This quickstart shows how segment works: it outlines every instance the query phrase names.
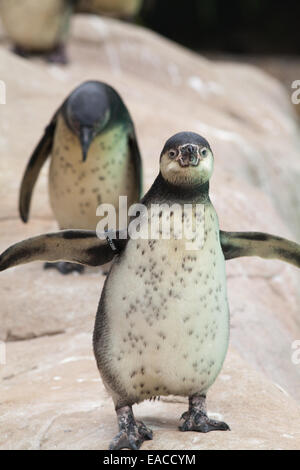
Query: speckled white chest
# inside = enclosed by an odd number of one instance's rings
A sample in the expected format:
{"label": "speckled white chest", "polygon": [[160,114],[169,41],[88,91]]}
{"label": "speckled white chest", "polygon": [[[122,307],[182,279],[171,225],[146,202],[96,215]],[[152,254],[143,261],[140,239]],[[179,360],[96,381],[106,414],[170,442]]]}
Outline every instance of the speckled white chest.
{"label": "speckled white chest", "polygon": [[121,127],[115,128],[109,132],[94,139],[89,150],[87,160],[83,163],[81,149],[77,137],[72,134],[66,125],[61,115],[58,120],[52,154],[49,179],[50,202],[57,221],[62,229],[70,228],[95,230],[100,218],[96,216],[96,209],[101,203],[111,204],[118,210],[119,195],[127,195],[129,206],[138,200],[138,194],[135,170],[128,149],[128,142],[126,134]]}
{"label": "speckled white chest", "polygon": [[106,286],[110,360],[110,367],[120,386],[138,401],[157,395],[188,395],[201,391],[205,392],[214,381],[222,366],[228,346],[229,332],[229,313],[226,289],[225,262],[219,240],[219,229],[217,215],[212,205],[208,204],[204,208],[202,222],[204,238],[201,248],[197,250],[186,250],[186,240],[129,240],[124,257],[113,266]]}

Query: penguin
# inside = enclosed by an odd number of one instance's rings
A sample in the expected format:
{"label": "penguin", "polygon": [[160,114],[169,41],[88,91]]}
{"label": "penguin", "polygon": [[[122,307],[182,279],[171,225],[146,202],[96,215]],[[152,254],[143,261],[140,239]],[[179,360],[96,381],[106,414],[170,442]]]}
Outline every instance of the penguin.
{"label": "penguin", "polygon": [[84,13],[99,14],[99,15],[106,14],[112,16],[120,17],[125,19],[129,19],[136,15],[139,11],[142,4],[142,0],[79,0],[76,6],[76,12],[80,13]]}
{"label": "penguin", "polygon": [[145,400],[168,395],[186,396],[189,400],[189,408],[181,417],[180,432],[230,431],[228,424],[211,419],[207,416],[206,399],[207,393],[221,370],[227,352],[229,337],[229,311],[226,288],[225,260],[247,256],[258,256],[268,259],[280,259],[300,268],[300,244],[269,234],[257,232],[225,232],[219,229],[218,217],[209,196],[209,181],[213,172],[214,160],[212,149],[205,138],[193,132],[181,132],[170,138],[165,144],[160,157],[160,171],[151,188],[137,207],[137,216],[133,216],[126,230],[99,234],[93,231],[71,230],[38,236],[21,242],[7,249],[0,257],[0,271],[36,260],[66,260],[91,265],[95,265],[114,260],[102,292],[96,318],[93,338],[95,358],[103,381],[114,402],[119,428],[119,432],[110,444],[110,450],[126,448],[138,450],[144,441],[153,438],[152,430],[134,417],[132,406]]}
{"label": "penguin", "polygon": [[65,64],[67,63],[67,58],[64,47],[69,32],[70,22],[76,0],[5,0],[1,0],[0,5],[0,13],[2,21],[8,35],[14,44],[14,51],[21,56],[26,57],[33,53],[45,54],[50,62]]}
{"label": "penguin", "polygon": [[[83,83],[70,94],[55,114],[29,160],[21,185],[19,200],[19,210],[21,219],[26,223],[28,219],[32,192],[40,171],[47,157],[51,155],[51,161],[49,173],[49,193],[52,210],[60,229],[80,229],[95,230],[100,218],[96,216],[96,208],[103,203],[110,204],[115,207],[118,215],[119,196],[127,196],[129,206],[140,199],[142,190],[142,163],[133,122],[125,105],[118,93],[107,84],[96,81],[89,81]],[[58,263],[54,265],[63,275],[75,271],[82,272],[83,267],[75,264]],[[53,266],[46,264],[46,268]]]}

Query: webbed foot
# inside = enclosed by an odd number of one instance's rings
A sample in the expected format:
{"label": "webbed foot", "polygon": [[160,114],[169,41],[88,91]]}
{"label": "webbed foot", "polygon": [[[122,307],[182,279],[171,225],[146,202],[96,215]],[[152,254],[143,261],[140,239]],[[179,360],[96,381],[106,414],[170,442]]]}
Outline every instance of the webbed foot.
{"label": "webbed foot", "polygon": [[184,422],[179,428],[180,431],[193,431],[205,433],[212,431],[225,431],[230,430],[230,427],[224,422],[211,419],[207,416],[205,400],[206,400],[206,396],[196,394],[189,398],[189,410],[183,414],[181,418]]}
{"label": "webbed foot", "polygon": [[66,275],[67,275],[73,272],[77,272],[81,274],[84,272],[84,266],[83,266],[79,264],[66,262],[60,262],[48,263],[48,262],[44,264],[44,269],[57,269],[61,274]]}
{"label": "webbed foot", "polygon": [[183,424],[179,427],[180,431],[195,431],[205,433],[212,431],[218,431],[216,430],[225,431],[230,430],[229,426],[224,422],[213,420],[206,415],[195,411],[191,413],[187,412],[181,417],[185,420]]}
{"label": "webbed foot", "polygon": [[118,450],[126,448],[133,450],[139,450],[142,444],[146,440],[152,440],[153,434],[151,430],[147,428],[145,424],[140,421],[135,421],[131,406],[125,406],[125,407],[118,409],[117,412],[119,427],[119,432],[115,438],[112,441],[109,447],[109,450]]}

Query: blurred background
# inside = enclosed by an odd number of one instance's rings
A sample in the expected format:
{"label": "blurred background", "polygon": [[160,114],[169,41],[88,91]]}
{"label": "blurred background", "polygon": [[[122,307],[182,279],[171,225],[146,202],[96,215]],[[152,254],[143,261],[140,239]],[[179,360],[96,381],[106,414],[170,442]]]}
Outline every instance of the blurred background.
{"label": "blurred background", "polygon": [[[138,18],[140,23],[169,38],[209,58],[221,60],[231,60],[247,62],[258,66],[280,80],[290,92],[292,82],[300,76],[300,31],[299,27],[300,3],[296,0],[279,1],[267,0],[230,0],[226,1],[218,0],[188,0],[184,2],[180,0],[144,0],[142,9]],[[300,105],[295,107],[300,116]]]}
{"label": "blurred background", "polygon": [[[291,84],[300,72],[300,58],[299,23],[300,5],[297,0],[278,1],[264,0],[229,0],[225,2],[221,0],[171,0],[106,0],[46,0],[41,8],[36,0],[24,0],[23,2],[32,17],[35,9],[48,8],[48,4],[57,4],[56,9],[60,8],[58,3],[68,3],[72,15],[86,14],[112,17],[148,28],[204,56],[215,60],[240,61],[256,65],[280,80],[290,93]],[[7,34],[12,42],[30,28],[28,22],[20,8],[14,11],[10,5],[19,3],[15,0],[0,0],[0,14]],[[69,27],[64,23],[64,41],[68,35],[66,31]],[[296,105],[296,110],[300,116],[300,107]],[[21,49],[22,43],[16,46]]]}
{"label": "blurred background", "polygon": [[225,2],[221,0],[188,0],[184,3],[179,0],[145,0],[141,14],[143,23],[158,32],[195,50],[240,54],[296,54],[300,53],[298,20],[300,11],[299,2],[291,0],[284,1],[260,0],[229,0]]}

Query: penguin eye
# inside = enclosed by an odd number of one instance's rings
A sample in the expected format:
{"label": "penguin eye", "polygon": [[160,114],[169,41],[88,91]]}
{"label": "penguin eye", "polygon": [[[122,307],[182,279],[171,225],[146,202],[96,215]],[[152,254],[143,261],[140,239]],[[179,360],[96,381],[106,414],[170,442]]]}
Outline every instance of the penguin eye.
{"label": "penguin eye", "polygon": [[200,152],[203,157],[206,157],[208,154],[208,149],[204,147],[205,148],[202,148]]}
{"label": "penguin eye", "polygon": [[176,157],[177,153],[175,150],[170,150],[168,153],[169,158],[174,159]]}

